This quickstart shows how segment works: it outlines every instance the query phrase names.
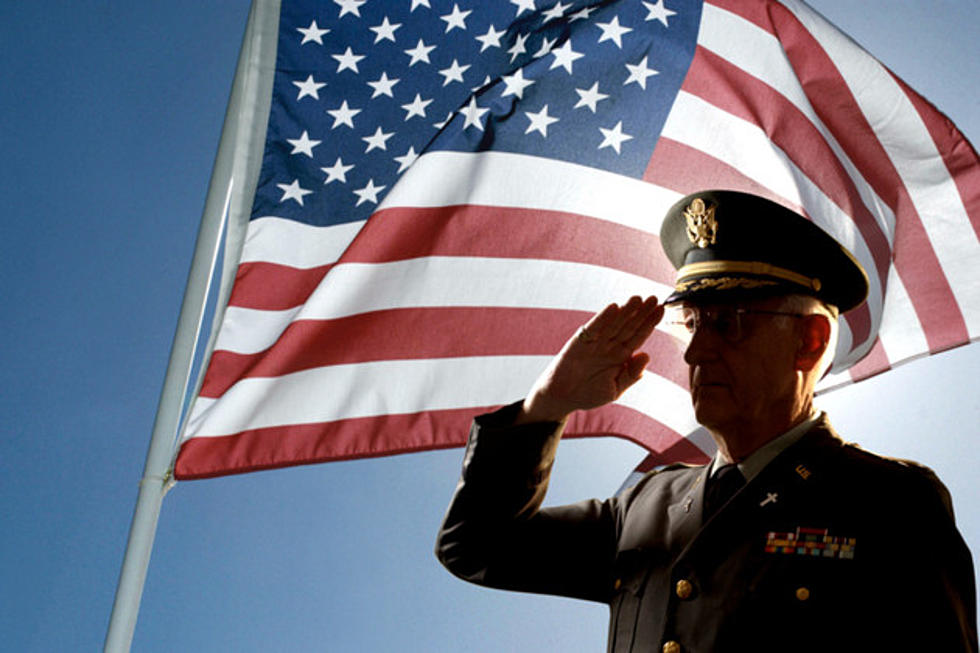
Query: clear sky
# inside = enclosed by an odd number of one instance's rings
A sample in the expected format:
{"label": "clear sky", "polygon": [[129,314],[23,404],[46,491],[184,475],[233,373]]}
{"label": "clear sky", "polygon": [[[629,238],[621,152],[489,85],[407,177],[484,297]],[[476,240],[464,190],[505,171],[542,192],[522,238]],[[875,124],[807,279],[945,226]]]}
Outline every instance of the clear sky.
{"label": "clear sky", "polygon": [[[0,0],[0,187],[6,206],[0,246],[2,356],[0,389],[0,649],[22,652],[92,651],[103,642],[162,380],[248,9],[248,0],[145,2]],[[461,449],[328,464],[180,484],[165,498],[133,651],[597,651],[605,649],[607,608],[598,604],[490,591],[465,584],[441,569],[432,554],[433,538],[457,478]],[[841,435],[882,453],[916,459],[934,468],[951,488],[961,528],[976,557],[980,549],[980,515],[977,510],[980,460],[980,346],[975,344],[910,364],[823,399]],[[951,117],[974,143],[980,143],[980,4],[975,0],[812,0],[814,5]],[[629,443],[604,439],[563,443],[549,503],[609,495],[643,455]]]}

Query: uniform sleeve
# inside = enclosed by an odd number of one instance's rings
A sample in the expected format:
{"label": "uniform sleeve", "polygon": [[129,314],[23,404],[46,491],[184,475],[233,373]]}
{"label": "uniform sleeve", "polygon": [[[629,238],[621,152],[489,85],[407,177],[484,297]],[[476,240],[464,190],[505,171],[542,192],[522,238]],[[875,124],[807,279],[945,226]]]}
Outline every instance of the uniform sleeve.
{"label": "uniform sleeve", "polygon": [[513,405],[474,420],[465,454],[462,474],[438,536],[436,547],[437,558],[452,573],[465,580],[493,588],[559,595],[605,602],[609,597],[617,528],[614,501],[587,501],[565,506],[541,509],[561,432],[558,422],[510,426],[520,405]]}

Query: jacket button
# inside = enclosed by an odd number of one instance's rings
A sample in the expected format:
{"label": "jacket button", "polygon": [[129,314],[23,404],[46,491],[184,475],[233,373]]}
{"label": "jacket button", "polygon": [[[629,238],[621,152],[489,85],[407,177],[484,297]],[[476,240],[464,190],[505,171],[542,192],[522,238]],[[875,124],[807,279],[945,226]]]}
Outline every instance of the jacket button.
{"label": "jacket button", "polygon": [[613,585],[614,589],[614,590],[618,590],[622,587],[622,582],[620,578],[616,578]]}
{"label": "jacket button", "polygon": [[663,653],[681,653],[681,647],[679,643],[675,641],[671,640],[664,643],[662,649]]}
{"label": "jacket button", "polygon": [[692,596],[693,592],[693,586],[688,580],[682,579],[677,582],[675,588],[675,593],[680,599],[685,600]]}
{"label": "jacket button", "polygon": [[810,595],[810,590],[806,587],[799,587],[795,593],[796,598],[800,601],[805,601],[809,599]]}

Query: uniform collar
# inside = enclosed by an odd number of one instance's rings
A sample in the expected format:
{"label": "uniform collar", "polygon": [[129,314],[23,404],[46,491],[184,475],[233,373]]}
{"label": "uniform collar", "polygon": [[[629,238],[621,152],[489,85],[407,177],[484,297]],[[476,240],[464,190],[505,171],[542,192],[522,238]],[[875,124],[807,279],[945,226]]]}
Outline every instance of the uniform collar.
{"label": "uniform collar", "polygon": [[[813,411],[809,417],[784,433],[771,440],[736,465],[747,482],[756,476],[774,459],[783,451],[796,442],[807,432],[825,415],[821,412]],[[718,468],[728,463],[720,458],[720,452],[716,452],[708,471],[709,477],[713,475]]]}

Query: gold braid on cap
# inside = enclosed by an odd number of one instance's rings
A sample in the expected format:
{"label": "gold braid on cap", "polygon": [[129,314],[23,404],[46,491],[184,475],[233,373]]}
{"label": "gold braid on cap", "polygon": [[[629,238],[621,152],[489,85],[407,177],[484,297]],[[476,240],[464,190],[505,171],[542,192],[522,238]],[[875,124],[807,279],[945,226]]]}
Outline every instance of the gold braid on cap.
{"label": "gold braid on cap", "polygon": [[694,283],[700,280],[693,280],[689,278],[710,274],[748,274],[756,276],[771,277],[788,281],[815,291],[819,292],[822,286],[820,279],[816,278],[810,278],[787,269],[760,262],[742,261],[705,261],[682,266],[678,271],[677,289],[681,291],[681,284]]}

